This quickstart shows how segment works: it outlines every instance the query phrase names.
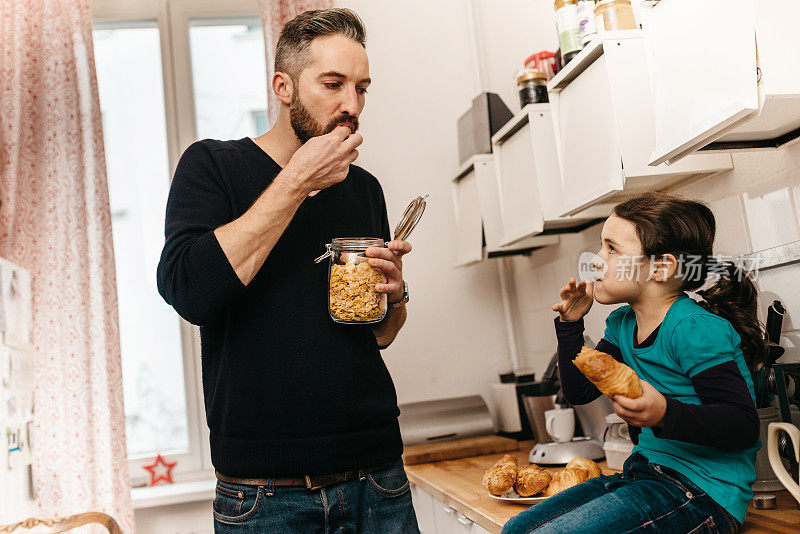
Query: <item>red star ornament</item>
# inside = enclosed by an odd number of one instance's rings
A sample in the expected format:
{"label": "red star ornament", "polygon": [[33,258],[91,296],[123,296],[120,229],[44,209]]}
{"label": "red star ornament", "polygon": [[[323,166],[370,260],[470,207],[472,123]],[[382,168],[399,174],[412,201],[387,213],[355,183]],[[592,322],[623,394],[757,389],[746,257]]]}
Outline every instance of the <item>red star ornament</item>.
{"label": "red star ornament", "polygon": [[[164,481],[171,484],[174,482],[172,478],[172,469],[176,466],[177,462],[166,462],[160,454],[158,454],[155,460],[152,464],[143,466],[143,468],[150,473],[151,478],[149,486],[154,486],[161,481]],[[163,474],[157,471],[159,464],[166,468],[166,474]]]}

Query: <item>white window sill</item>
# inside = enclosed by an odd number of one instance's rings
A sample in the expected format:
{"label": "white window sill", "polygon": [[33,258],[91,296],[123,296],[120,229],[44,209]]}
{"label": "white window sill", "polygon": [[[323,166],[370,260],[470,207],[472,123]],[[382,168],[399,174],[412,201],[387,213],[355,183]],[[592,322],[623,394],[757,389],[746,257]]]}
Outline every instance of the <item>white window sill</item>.
{"label": "white window sill", "polygon": [[215,495],[216,479],[202,480],[164,484],[149,487],[131,488],[131,495],[134,510],[201,501],[212,501]]}

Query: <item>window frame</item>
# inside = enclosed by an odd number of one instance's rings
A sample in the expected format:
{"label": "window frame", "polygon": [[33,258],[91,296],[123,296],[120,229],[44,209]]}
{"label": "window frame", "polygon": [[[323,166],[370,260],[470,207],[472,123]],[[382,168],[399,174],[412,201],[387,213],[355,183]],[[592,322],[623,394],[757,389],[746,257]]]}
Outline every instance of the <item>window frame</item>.
{"label": "window frame", "polygon": [[[256,0],[227,0],[223,3],[216,0],[93,0],[91,7],[93,22],[105,28],[130,27],[143,21],[154,22],[159,32],[168,160],[169,164],[168,175],[171,180],[180,157],[184,150],[196,140],[195,106],[193,91],[189,35],[191,19],[204,18],[230,19],[261,17]],[[206,424],[202,383],[199,328],[180,318],[180,325],[189,451],[165,455],[166,460],[178,462],[172,472],[175,482],[214,478],[214,470],[211,462],[209,429]],[[153,459],[149,457],[128,457],[131,485],[140,486],[149,482],[149,474],[142,468]]]}

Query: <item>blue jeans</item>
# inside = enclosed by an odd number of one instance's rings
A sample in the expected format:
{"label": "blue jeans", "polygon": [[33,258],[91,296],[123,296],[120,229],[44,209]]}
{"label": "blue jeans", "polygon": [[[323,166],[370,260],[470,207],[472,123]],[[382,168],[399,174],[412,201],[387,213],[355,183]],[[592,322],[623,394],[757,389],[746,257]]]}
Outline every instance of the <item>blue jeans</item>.
{"label": "blue jeans", "polygon": [[312,534],[357,533],[376,533],[420,534],[411,498],[410,486],[402,461],[399,460],[387,468],[370,473],[360,473],[358,478],[312,491],[303,487],[249,486],[218,481],[213,506],[215,534],[244,533]]}
{"label": "blue jeans", "polygon": [[641,455],[633,454],[625,463],[622,473],[594,478],[548,498],[509,520],[502,530],[502,534],[598,533],[611,534],[637,532],[679,534],[710,533],[737,533],[740,526],[735,519],[704,492],[682,475],[668,468],[650,463]]}

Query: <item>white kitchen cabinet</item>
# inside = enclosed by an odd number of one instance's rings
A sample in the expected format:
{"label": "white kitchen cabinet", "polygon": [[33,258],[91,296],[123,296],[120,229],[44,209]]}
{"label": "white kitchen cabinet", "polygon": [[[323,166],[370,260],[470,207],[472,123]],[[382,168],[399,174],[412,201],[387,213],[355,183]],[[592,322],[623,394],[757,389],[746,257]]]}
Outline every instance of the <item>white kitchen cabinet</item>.
{"label": "white kitchen cabinet", "polygon": [[493,136],[492,140],[503,233],[500,244],[509,244],[529,236],[544,233],[561,233],[578,231],[607,217],[611,207],[596,206],[581,214],[569,217],[561,217],[564,207],[564,191],[553,122],[549,104],[530,104],[524,108]]}
{"label": "white kitchen cabinet", "polygon": [[800,130],[800,56],[796,48],[796,24],[800,17],[800,2],[793,0],[661,0],[653,6],[649,19],[648,37],[651,50],[656,120],[656,146],[650,158],[652,164],[678,161],[704,147],[723,149],[777,147],[796,140]]}
{"label": "white kitchen cabinet", "polygon": [[489,531],[485,529],[453,508],[434,498],[435,522],[435,534],[489,534]]}
{"label": "white kitchen cabinet", "polygon": [[454,213],[456,225],[456,265],[461,266],[481,261],[483,257],[483,225],[477,179],[473,164],[461,171],[454,180],[452,189],[454,206]]}
{"label": "white kitchen cabinet", "polygon": [[478,155],[471,158],[460,168],[452,182],[453,197],[456,226],[456,265],[467,265],[481,260],[484,256],[484,241],[486,256],[492,257],[516,253],[559,243],[559,237],[554,235],[540,236],[520,240],[511,245],[501,245],[503,232],[499,195],[493,155]]}
{"label": "white kitchen cabinet", "polygon": [[411,484],[412,501],[417,518],[419,528],[421,534],[436,534],[434,511],[434,497],[420,488],[415,484]]}
{"label": "white kitchen cabinet", "polygon": [[455,513],[455,525],[456,529],[455,532],[459,534],[489,534],[488,531],[470,519],[458,512]]}
{"label": "white kitchen cabinet", "polygon": [[489,534],[489,531],[452,507],[445,504],[413,483],[411,489],[414,506],[421,534]]}
{"label": "white kitchen cabinet", "polygon": [[458,534],[456,529],[458,528],[455,509],[436,499],[434,499],[434,507],[435,529],[436,534]]}
{"label": "white kitchen cabinet", "polygon": [[[555,128],[563,191],[563,215],[571,215],[603,201],[612,202],[629,193],[662,189],[688,178],[703,176],[732,168],[733,164],[729,154],[707,153],[693,155],[673,165],[650,166],[650,157],[656,145],[654,104],[646,43],[642,29],[607,32],[593,41],[548,83],[553,124]],[[697,61],[690,57],[686,61]]]}

